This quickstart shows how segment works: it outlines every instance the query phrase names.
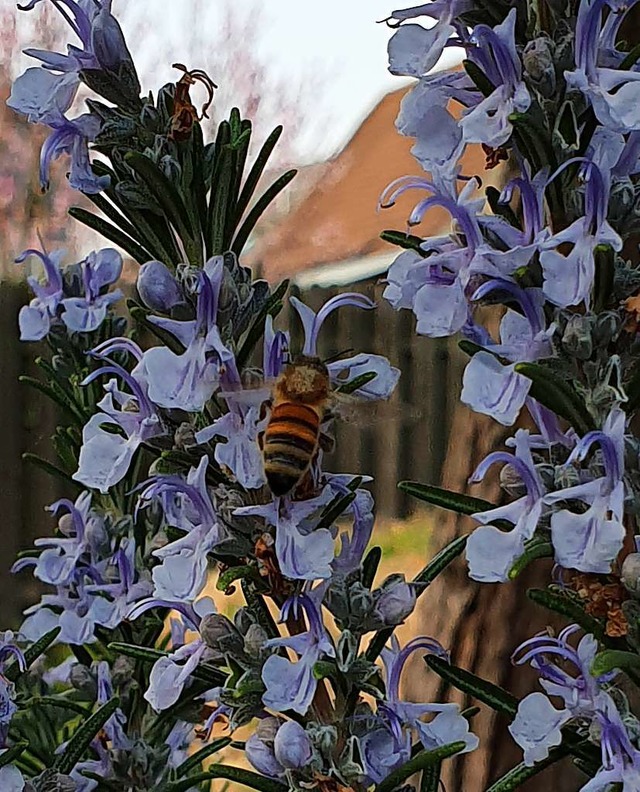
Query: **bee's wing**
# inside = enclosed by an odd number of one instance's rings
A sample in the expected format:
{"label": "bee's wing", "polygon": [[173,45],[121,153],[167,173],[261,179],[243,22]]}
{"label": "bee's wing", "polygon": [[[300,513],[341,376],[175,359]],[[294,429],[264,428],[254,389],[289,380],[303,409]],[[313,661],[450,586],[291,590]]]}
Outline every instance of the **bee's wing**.
{"label": "bee's wing", "polygon": [[423,415],[423,410],[416,405],[403,404],[395,393],[390,400],[365,400],[351,394],[346,394],[339,392],[332,392],[327,413],[328,418],[335,417],[339,420],[358,426],[367,426],[377,422],[399,419],[413,423],[419,421]]}

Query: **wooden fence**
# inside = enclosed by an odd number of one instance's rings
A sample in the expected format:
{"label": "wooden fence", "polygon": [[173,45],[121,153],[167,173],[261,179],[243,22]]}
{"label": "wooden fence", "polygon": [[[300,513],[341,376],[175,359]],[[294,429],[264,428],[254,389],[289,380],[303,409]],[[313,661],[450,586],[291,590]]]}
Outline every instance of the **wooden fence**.
{"label": "wooden fence", "polygon": [[[454,342],[416,337],[411,316],[407,311],[397,313],[381,300],[382,287],[373,281],[364,281],[353,288],[378,301],[378,308],[370,313],[347,307],[333,314],[322,329],[318,353],[325,358],[350,349],[386,355],[402,373],[397,391],[387,404],[366,404],[356,412],[353,421],[337,421],[335,450],[326,458],[326,468],[330,471],[371,475],[374,479],[370,486],[376,499],[378,514],[391,518],[407,516],[416,504],[397,489],[397,482],[407,478],[438,484],[450,433],[453,409],[458,398],[462,366],[461,356]],[[18,586],[9,571],[18,550],[28,547],[36,536],[51,535],[55,523],[45,507],[66,494],[62,483],[21,458],[26,451],[55,461],[50,441],[58,415],[53,405],[36,390],[17,381],[21,374],[39,375],[32,360],[46,349],[19,341],[17,322],[18,309],[30,299],[25,285],[7,281],[0,285],[0,418],[2,429],[0,448],[0,514],[2,518],[2,541],[0,545],[0,595],[3,599],[3,624],[17,624],[24,603],[33,600],[36,584],[23,572]],[[313,287],[300,295],[314,310],[342,289]],[[296,316],[287,317],[292,328],[294,345],[300,348],[300,327]]]}

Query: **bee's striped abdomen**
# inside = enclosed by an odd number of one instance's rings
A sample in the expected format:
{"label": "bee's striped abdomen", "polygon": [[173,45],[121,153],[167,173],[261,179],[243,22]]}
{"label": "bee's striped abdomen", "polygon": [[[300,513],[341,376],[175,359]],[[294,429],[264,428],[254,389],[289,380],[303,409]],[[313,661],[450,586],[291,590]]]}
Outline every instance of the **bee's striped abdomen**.
{"label": "bee's striped abdomen", "polygon": [[274,407],[264,437],[263,453],[265,473],[270,489],[277,496],[286,494],[298,483],[310,465],[317,448],[320,425],[320,419],[316,410],[304,404],[292,402],[279,402]]}

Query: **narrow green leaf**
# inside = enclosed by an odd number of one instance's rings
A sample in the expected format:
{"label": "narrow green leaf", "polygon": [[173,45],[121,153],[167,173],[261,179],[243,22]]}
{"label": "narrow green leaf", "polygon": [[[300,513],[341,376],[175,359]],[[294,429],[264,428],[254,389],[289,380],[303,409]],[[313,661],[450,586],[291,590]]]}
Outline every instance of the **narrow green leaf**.
{"label": "narrow green leaf", "polygon": [[400,231],[392,230],[385,230],[380,233],[380,238],[385,241],[404,249],[411,249],[425,256],[425,252],[421,247],[425,240],[423,238]]}
{"label": "narrow green leaf", "polygon": [[437,748],[432,750],[424,750],[419,752],[401,767],[394,771],[375,787],[375,792],[392,792],[398,787],[408,778],[415,773],[422,771],[426,768],[439,764],[445,759],[454,755],[463,750],[466,746],[463,741],[458,741]]}
{"label": "narrow green leaf", "polygon": [[466,670],[450,664],[434,655],[425,655],[424,660],[429,667],[436,672],[439,676],[459,690],[472,696],[497,711],[513,717],[516,713],[519,701],[511,694],[500,687],[477,676]]}
{"label": "narrow green leaf", "polygon": [[554,553],[554,549],[551,542],[543,541],[538,541],[531,544],[519,558],[517,558],[508,573],[509,579],[513,580],[519,576],[533,561],[542,558],[553,557]]}
{"label": "narrow green leaf", "polygon": [[191,772],[197,769],[208,757],[230,745],[233,740],[229,737],[223,737],[213,741],[193,754],[180,765],[176,770],[178,777],[186,776]]}
{"label": "narrow green leaf", "polygon": [[237,566],[227,569],[219,575],[216,587],[219,591],[228,592],[233,583],[248,577],[255,579],[259,579],[259,574],[256,568],[248,565]]}
{"label": "narrow green leaf", "polygon": [[422,773],[420,784],[420,792],[439,792],[440,788],[440,778],[442,766],[441,762],[424,769]]}
{"label": "narrow green leaf", "polygon": [[418,597],[425,589],[444,569],[464,551],[469,536],[464,535],[458,537],[441,549],[423,569],[414,578],[412,582],[418,585]]}
{"label": "narrow green leaf", "polygon": [[572,386],[558,377],[555,373],[546,368],[534,363],[523,362],[515,364],[515,371],[531,380],[530,395],[558,415],[565,418],[579,434],[583,435],[596,428],[593,418],[578,394]]}
{"label": "narrow green leaf", "polygon": [[80,487],[79,483],[73,479],[71,475],[54,464],[30,452],[25,452],[22,456],[23,460],[38,467],[44,471],[49,475],[60,479],[76,488]]}
{"label": "narrow green leaf", "polygon": [[624,671],[632,670],[633,671],[640,669],[640,656],[632,652],[617,650],[603,650],[596,655],[593,661],[590,669],[593,676],[598,677],[616,669]]}
{"label": "narrow green leaf", "polygon": [[141,265],[153,257],[134,240],[115,226],[92,213],[80,207],[69,207],[68,214],[72,217],[100,234],[107,239],[120,247],[124,250],[136,261]]}
{"label": "narrow green leaf", "polygon": [[204,782],[216,779],[226,779],[236,784],[263,792],[287,792],[288,786],[277,781],[244,769],[219,764],[215,764],[208,767],[207,771],[173,783],[162,788],[161,792],[186,792],[192,787]]}
{"label": "narrow green leaf", "polygon": [[174,185],[154,163],[151,159],[138,152],[130,151],[125,155],[125,161],[143,180],[156,199],[166,218],[167,222],[173,225],[181,239],[191,264],[203,266],[202,247],[196,239],[196,230],[193,226],[192,219],[178,190]]}
{"label": "narrow green leaf", "polygon": [[518,788],[525,782],[556,762],[570,754],[570,749],[566,746],[562,745],[549,750],[549,754],[546,758],[536,763],[532,766],[528,766],[522,763],[513,768],[487,789],[486,792],[509,792]]}
{"label": "narrow green leaf", "polygon": [[228,249],[230,240],[225,238],[225,230],[227,226],[227,216],[233,209],[230,199],[232,187],[235,180],[238,155],[236,150],[230,144],[225,146],[219,154],[219,160],[216,164],[216,171],[212,187],[209,206],[208,231],[209,245],[208,249],[209,255],[219,255]]}
{"label": "narrow green leaf", "polygon": [[371,590],[378,567],[382,557],[382,549],[378,546],[374,546],[369,551],[363,561],[362,566],[362,585]]}
{"label": "narrow green leaf", "polygon": [[255,160],[251,168],[240,193],[236,206],[236,221],[239,223],[251,200],[268,161],[283,131],[283,127],[279,124],[267,138]]}
{"label": "narrow green leaf", "polygon": [[365,372],[352,380],[352,381],[338,387],[337,392],[347,395],[353,394],[354,392],[363,387],[377,377],[376,372]]}
{"label": "narrow green leaf", "polygon": [[442,488],[411,481],[403,481],[398,484],[399,489],[418,499],[437,506],[460,514],[469,515],[494,509],[496,505],[484,500],[450,491]]}
{"label": "narrow green leaf", "polygon": [[458,342],[458,347],[466,354],[470,357],[472,357],[476,354],[481,351],[487,351],[481,346],[473,342],[466,339],[463,339]]}
{"label": "narrow green leaf", "polygon": [[101,193],[83,193],[110,221],[118,228],[135,241],[139,242],[144,249],[144,244],[139,238],[139,232],[131,222],[109,201]]}
{"label": "narrow green leaf", "polygon": [[471,60],[463,60],[462,64],[467,74],[482,94],[486,97],[490,96],[495,91],[495,87],[481,69]]}
{"label": "narrow green leaf", "polygon": [[57,698],[53,696],[38,696],[27,700],[24,706],[33,707],[38,707],[39,709],[44,706],[48,706],[73,712],[87,718],[91,713],[91,708],[69,699],[61,698]]}
{"label": "narrow green leaf", "polygon": [[24,750],[28,747],[29,743],[25,740],[16,743],[12,746],[4,751],[0,756],[0,768],[12,763],[21,756]]}
{"label": "narrow green leaf", "polygon": [[297,173],[297,170],[293,169],[288,171],[276,180],[265,192],[258,200],[248,214],[238,231],[231,246],[231,250],[239,256],[259,219],[269,205],[276,197],[291,181]]}
{"label": "narrow green leaf", "polygon": [[78,727],[67,744],[62,753],[58,754],[54,763],[54,768],[63,774],[69,774],[80,760],[92,741],[107,721],[114,713],[119,705],[119,699],[114,697],[97,710],[94,714]]}
{"label": "narrow green leaf", "polygon": [[535,603],[566,617],[572,622],[576,622],[587,632],[591,633],[600,641],[605,639],[604,624],[586,613],[579,603],[566,594],[544,589],[528,589],[527,596]]}
{"label": "narrow green leaf", "polygon": [[348,494],[336,496],[327,506],[323,512],[316,526],[315,530],[322,528],[329,528],[346,510],[357,497],[357,493],[350,492]]}
{"label": "narrow green leaf", "polygon": [[73,420],[83,426],[86,422],[87,418],[78,412],[72,401],[64,397],[53,387],[49,384],[28,375],[22,375],[18,377],[19,382],[26,384],[43,394],[64,410]]}
{"label": "narrow green leaf", "polygon": [[283,280],[262,307],[248,331],[236,355],[236,363],[239,369],[242,369],[248,360],[255,346],[263,335],[266,318],[268,315],[275,317],[282,307],[282,300],[289,286],[289,280]]}

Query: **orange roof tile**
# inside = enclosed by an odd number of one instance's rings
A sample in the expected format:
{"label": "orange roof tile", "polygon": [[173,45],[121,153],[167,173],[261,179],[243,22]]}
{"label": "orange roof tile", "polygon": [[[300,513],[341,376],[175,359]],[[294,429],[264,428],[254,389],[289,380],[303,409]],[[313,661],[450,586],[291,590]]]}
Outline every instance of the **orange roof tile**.
{"label": "orange roof tile", "polygon": [[[409,153],[414,141],[399,134],[394,123],[399,110],[400,101],[409,88],[405,87],[386,95],[365,120],[342,151],[323,170],[315,187],[278,223],[261,237],[246,256],[247,263],[260,269],[262,276],[273,282],[325,264],[330,264],[394,250],[379,238],[380,231],[388,228],[406,230],[408,214],[418,198],[414,191],[401,196],[393,208],[377,211],[378,199],[385,187],[397,177],[421,174],[420,166]],[[462,161],[464,174],[483,174],[483,182],[496,182],[497,170],[484,173],[485,156],[480,146],[468,146]],[[414,232],[426,236],[448,230],[450,221],[448,214],[440,208],[433,208]]]}

